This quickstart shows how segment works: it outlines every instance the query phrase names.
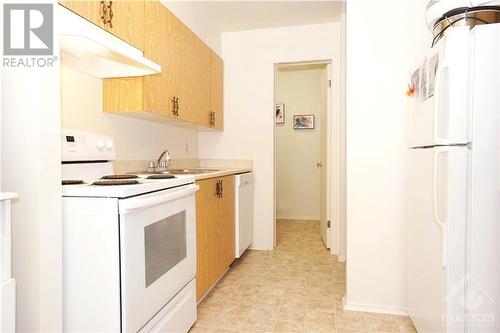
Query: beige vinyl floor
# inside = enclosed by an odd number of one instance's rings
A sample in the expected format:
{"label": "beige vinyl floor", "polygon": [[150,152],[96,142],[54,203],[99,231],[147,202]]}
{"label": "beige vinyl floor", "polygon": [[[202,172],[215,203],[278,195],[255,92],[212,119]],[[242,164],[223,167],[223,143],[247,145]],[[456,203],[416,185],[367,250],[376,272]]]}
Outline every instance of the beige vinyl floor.
{"label": "beige vinyl floor", "polygon": [[277,245],[275,251],[247,251],[243,257],[233,263],[232,267],[204,300],[198,305],[198,320],[189,333],[242,333],[265,332],[340,333],[349,332],[364,333],[416,332],[408,317],[344,311],[341,303],[345,292],[345,264],[336,261],[336,257],[329,254],[319,235],[319,221],[278,220],[277,225]]}

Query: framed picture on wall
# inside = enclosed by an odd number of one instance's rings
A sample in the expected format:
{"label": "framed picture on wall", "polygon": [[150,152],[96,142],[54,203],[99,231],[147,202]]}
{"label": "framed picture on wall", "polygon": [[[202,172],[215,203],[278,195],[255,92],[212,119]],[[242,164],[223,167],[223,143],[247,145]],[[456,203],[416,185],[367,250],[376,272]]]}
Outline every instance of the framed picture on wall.
{"label": "framed picture on wall", "polygon": [[314,115],[294,115],[293,120],[293,128],[296,129],[314,129]]}
{"label": "framed picture on wall", "polygon": [[279,103],[281,104],[276,104],[276,124],[284,124],[285,120],[285,107],[283,103]]}

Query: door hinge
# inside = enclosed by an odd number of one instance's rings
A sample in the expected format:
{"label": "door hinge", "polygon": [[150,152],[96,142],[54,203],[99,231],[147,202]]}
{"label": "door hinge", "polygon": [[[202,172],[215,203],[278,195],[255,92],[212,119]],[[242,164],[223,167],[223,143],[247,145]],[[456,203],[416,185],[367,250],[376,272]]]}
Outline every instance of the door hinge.
{"label": "door hinge", "polygon": [[330,80],[328,80],[328,87],[331,87],[332,85],[332,81]]}
{"label": "door hinge", "polygon": [[331,222],[329,219],[327,222],[327,227],[330,228],[331,226]]}

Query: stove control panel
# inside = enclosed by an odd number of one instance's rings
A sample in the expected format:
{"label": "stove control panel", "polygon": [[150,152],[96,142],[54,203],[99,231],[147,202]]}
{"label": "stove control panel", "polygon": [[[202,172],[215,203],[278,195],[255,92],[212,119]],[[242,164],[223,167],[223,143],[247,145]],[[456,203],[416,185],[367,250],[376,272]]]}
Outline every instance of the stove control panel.
{"label": "stove control panel", "polygon": [[62,148],[62,161],[65,162],[90,161],[111,161],[115,159],[115,150],[113,138],[103,135],[94,133],[72,130],[62,130],[61,134]]}

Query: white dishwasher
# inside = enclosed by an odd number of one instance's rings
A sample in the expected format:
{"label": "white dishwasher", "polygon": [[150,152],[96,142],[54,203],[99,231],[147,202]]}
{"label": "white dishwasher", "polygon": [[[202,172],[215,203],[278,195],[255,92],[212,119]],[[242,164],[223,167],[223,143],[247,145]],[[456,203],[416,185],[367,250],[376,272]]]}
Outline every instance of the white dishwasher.
{"label": "white dishwasher", "polygon": [[253,235],[253,173],[249,172],[243,174],[235,175],[235,257],[239,258],[250,245],[252,243]]}

